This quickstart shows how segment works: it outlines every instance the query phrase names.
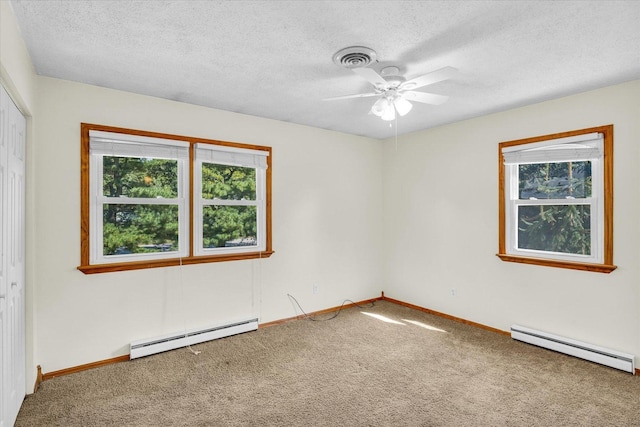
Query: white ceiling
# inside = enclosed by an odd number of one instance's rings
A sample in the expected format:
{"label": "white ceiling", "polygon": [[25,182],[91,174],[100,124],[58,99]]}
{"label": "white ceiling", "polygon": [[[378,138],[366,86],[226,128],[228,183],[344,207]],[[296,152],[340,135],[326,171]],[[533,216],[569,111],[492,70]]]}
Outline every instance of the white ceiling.
{"label": "white ceiling", "polygon": [[396,133],[390,123],[368,113],[375,97],[323,102],[324,98],[372,91],[371,85],[351,71],[332,63],[333,53],[347,46],[360,45],[375,49],[379,62],[371,66],[377,70],[393,64],[409,79],[449,65],[460,70],[452,79],[418,89],[450,96],[448,103],[437,106],[416,103],[411,113],[397,120],[398,135],[640,78],[640,1],[193,1],[105,1],[11,0],[20,28],[38,74],[231,111],[376,138],[388,138]]}

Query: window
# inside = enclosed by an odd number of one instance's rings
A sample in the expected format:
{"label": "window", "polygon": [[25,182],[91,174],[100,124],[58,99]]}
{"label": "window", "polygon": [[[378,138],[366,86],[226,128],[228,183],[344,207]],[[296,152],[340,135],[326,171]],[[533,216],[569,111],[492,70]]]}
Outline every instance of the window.
{"label": "window", "polygon": [[188,177],[189,143],[185,142],[90,130],[90,169],[91,173],[90,206],[91,264],[98,264],[133,261],[138,261],[187,256],[188,238]]}
{"label": "window", "polygon": [[264,250],[265,207],[265,197],[264,192],[267,166],[264,152],[253,150],[225,149],[209,144],[195,144],[195,176],[200,179],[194,179],[195,193],[195,255],[223,253],[237,253]]}
{"label": "window", "polygon": [[153,133],[94,125],[82,124],[81,189],[81,265],[77,268],[86,273],[94,273],[187,264],[267,257],[271,256],[270,197],[270,148],[266,147]]}
{"label": "window", "polygon": [[498,255],[502,260],[525,263],[602,272],[610,272],[617,268],[613,264],[612,225],[613,125],[515,141],[499,143],[500,188],[499,203],[500,234]]}

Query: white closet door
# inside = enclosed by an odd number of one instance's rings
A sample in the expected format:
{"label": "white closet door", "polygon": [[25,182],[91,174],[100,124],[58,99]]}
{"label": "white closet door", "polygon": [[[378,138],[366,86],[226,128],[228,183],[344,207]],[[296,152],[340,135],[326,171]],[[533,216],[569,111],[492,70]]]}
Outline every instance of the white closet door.
{"label": "white closet door", "polygon": [[1,377],[0,386],[0,426],[5,427],[10,425],[7,414],[8,403],[7,399],[9,370],[8,361],[8,339],[7,312],[8,294],[6,258],[8,244],[7,233],[8,222],[6,221],[7,199],[6,195],[7,193],[6,178],[8,174],[8,123],[9,106],[8,105],[10,101],[3,88],[0,85],[0,240],[1,244],[0,251],[0,323],[0,373]]}
{"label": "white closet door", "polygon": [[2,366],[0,392],[0,427],[13,426],[26,392],[25,373],[25,269],[24,261],[25,253],[24,243],[25,239],[25,161],[26,121],[6,92],[0,85],[0,236],[2,241],[0,263],[0,331],[2,348],[0,352],[0,362]]}

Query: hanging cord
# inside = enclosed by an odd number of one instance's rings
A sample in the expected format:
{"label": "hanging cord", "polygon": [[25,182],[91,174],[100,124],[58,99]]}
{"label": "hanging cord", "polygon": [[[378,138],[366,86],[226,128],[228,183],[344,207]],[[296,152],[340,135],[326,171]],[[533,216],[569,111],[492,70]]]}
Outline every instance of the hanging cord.
{"label": "hanging cord", "polygon": [[[293,300],[306,319],[313,321],[326,321],[331,320],[337,317],[343,309],[344,305],[349,302],[354,306],[361,308],[366,308],[348,299],[345,299],[335,314],[328,318],[323,319],[319,319],[312,316],[308,314],[304,311],[299,303],[296,298],[289,294],[286,295],[292,300]],[[375,306],[375,302],[373,300],[368,307],[370,308]]]}
{"label": "hanging cord", "polygon": [[[188,335],[186,327],[186,304],[184,294],[184,288],[182,270],[183,265],[182,262],[182,257],[180,257],[179,270],[179,278],[181,294],[182,307],[183,319],[183,326],[184,336],[185,340],[188,340]],[[195,355],[199,355],[202,351],[192,349],[191,345],[187,343],[187,347],[190,352]]]}
{"label": "hanging cord", "polygon": [[[263,252],[260,249],[257,264],[257,297],[256,294],[256,266],[254,265],[252,269],[252,313],[259,319],[261,318],[262,296],[262,256]],[[256,309],[256,298],[258,299],[257,304],[258,307]],[[256,310],[258,312],[256,315]]]}
{"label": "hanging cord", "polygon": [[395,150],[397,154],[398,146],[398,115],[396,115],[395,120]]}

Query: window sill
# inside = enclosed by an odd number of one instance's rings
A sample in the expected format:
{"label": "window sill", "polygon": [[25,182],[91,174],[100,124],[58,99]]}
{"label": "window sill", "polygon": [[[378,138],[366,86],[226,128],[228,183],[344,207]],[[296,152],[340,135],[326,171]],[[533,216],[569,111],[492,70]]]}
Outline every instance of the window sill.
{"label": "window sill", "polygon": [[545,266],[552,267],[571,269],[586,271],[590,271],[602,273],[610,273],[618,267],[614,265],[602,264],[582,263],[567,261],[547,259],[528,257],[519,256],[500,253],[496,255],[503,261]]}
{"label": "window sill", "polygon": [[81,265],[76,268],[85,274],[92,274],[113,272],[144,269],[162,267],[166,267],[228,261],[269,258],[275,251],[264,251],[262,252],[256,252],[236,254],[229,254],[219,255],[178,258],[149,261],[143,261],[120,263],[89,265]]}

